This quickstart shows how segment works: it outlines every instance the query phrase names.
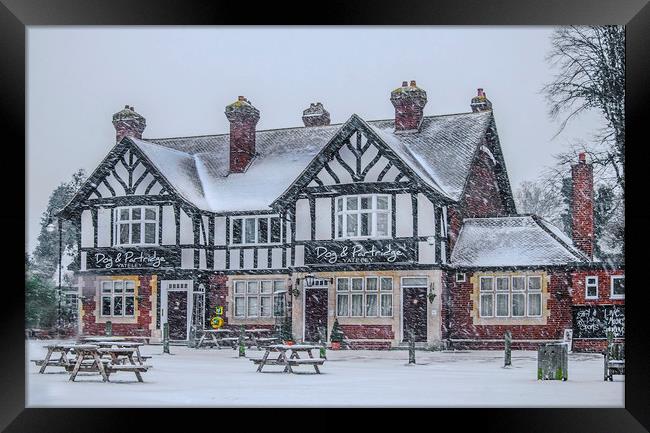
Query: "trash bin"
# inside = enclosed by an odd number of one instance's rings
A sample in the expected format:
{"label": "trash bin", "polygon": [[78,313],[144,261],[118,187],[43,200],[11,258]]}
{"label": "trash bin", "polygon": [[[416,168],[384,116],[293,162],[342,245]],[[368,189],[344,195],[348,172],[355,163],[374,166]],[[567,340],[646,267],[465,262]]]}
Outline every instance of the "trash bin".
{"label": "trash bin", "polygon": [[538,365],[537,380],[561,380],[566,381],[568,378],[568,349],[566,343],[551,343],[540,346],[538,350]]}

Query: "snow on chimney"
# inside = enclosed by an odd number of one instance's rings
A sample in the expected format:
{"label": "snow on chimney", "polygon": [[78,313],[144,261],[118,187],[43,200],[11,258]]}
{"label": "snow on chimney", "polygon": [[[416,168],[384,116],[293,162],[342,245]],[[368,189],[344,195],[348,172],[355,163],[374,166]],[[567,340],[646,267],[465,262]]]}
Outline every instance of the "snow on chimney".
{"label": "snow on chimney", "polygon": [[330,124],[330,119],[329,112],[325,110],[321,102],[317,102],[315,103],[311,103],[309,108],[305,109],[303,113],[302,119],[306,127],[317,126],[324,126]]}
{"label": "snow on chimney", "polygon": [[492,104],[487,98],[483,88],[477,88],[477,96],[473,97],[470,105],[473,112],[479,112],[492,110]]}
{"label": "snow on chimney", "polygon": [[131,136],[140,139],[142,138],[142,134],[146,126],[146,119],[135,111],[133,106],[125,105],[124,109],[116,113],[112,117],[112,122],[116,131],[116,140],[118,143],[126,136]]}
{"label": "snow on chimney", "polygon": [[427,98],[426,91],[417,87],[415,80],[411,80],[410,84],[406,81],[402,81],[402,86],[396,89],[391,92],[390,100],[395,108],[395,131],[410,131],[419,129],[423,118],[423,109],[427,102]]}
{"label": "snow on chimney", "polygon": [[578,163],[572,166],[572,183],[573,187],[572,200],[572,232],[574,245],[582,251],[591,259],[593,258],[594,234],[594,227],[593,168],[592,164],[587,164],[585,153],[580,153]]}
{"label": "snow on chimney", "polygon": [[255,128],[260,116],[258,110],[243,96],[239,96],[237,101],[225,107],[225,114],[230,123],[230,173],[240,173],[244,172],[252,160],[255,154]]}

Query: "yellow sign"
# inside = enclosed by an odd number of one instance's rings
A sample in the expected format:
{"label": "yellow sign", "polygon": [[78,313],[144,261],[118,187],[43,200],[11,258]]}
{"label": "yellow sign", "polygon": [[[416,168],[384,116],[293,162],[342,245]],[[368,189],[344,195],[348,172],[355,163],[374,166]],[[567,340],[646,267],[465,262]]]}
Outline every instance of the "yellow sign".
{"label": "yellow sign", "polygon": [[223,315],[223,306],[217,306],[215,309],[215,314],[219,316],[222,315]]}
{"label": "yellow sign", "polygon": [[219,316],[216,316],[211,319],[210,323],[213,329],[218,329],[222,327],[224,323],[224,322],[223,318]]}

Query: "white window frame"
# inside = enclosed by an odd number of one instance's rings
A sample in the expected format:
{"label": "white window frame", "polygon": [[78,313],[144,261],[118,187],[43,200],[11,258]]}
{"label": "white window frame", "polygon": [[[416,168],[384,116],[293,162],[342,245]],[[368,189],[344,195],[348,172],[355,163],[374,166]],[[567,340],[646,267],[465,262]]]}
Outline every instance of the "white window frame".
{"label": "white window frame", "polygon": [[[232,287],[233,311],[234,319],[265,319],[269,320],[286,315],[286,303],[282,301],[283,310],[280,315],[276,309],[276,298],[284,297],[287,292],[286,288],[287,284],[286,280],[282,279],[239,279],[233,280]],[[269,307],[270,311],[270,315],[262,315],[262,298],[269,298],[270,302]],[[243,299],[244,311],[244,315],[238,315],[236,307],[237,299]],[[255,315],[249,315],[249,305],[250,299],[255,299],[257,306]],[[267,293],[262,293],[262,282],[271,283],[271,291]],[[248,293],[248,287],[249,283],[254,283],[258,286],[256,293]],[[244,293],[236,293],[236,289],[237,283],[244,283]],[[279,282],[283,283],[283,287],[276,291],[276,284]]]}
{"label": "white window frame", "polygon": [[[391,196],[386,194],[358,194],[356,195],[344,195],[336,197],[334,203],[335,208],[334,213],[335,239],[385,239],[391,237],[392,229],[392,203]],[[357,215],[357,236],[347,236],[347,217],[350,215]],[[368,214],[372,215],[372,220],[369,235],[361,235],[361,214]],[[377,230],[378,214],[386,214],[387,218],[387,229],[385,235],[378,235]],[[357,198],[357,209],[347,210],[347,203],[349,198]],[[380,197],[385,198],[387,202],[387,209],[378,209],[376,200]],[[369,209],[361,209],[361,199],[371,197],[371,205]],[[339,216],[342,216],[342,227],[339,226]],[[342,210],[339,210],[339,201],[342,201]],[[339,227],[343,235],[339,236]]]}
{"label": "white window frame", "polygon": [[[160,223],[159,206],[141,206],[122,206],[114,208],[113,221],[113,246],[158,246]],[[152,243],[148,243],[144,242],[145,238],[145,224],[154,222],[154,220],[149,220],[145,219],[146,211],[148,209],[153,210],[156,216],[155,221],[155,241]],[[131,242],[132,238],[132,224],[136,224],[139,220],[140,228],[140,236],[141,242],[137,243]],[[129,230],[129,243],[120,243],[120,225],[127,225]],[[132,209],[141,209],[141,219],[137,220],[132,220]],[[120,220],[120,210],[128,210],[129,216],[129,220]]]}
{"label": "white window frame", "polygon": [[[283,231],[284,230],[281,217],[277,214],[270,214],[268,215],[240,215],[230,217],[229,238],[230,239],[229,244],[233,246],[244,246],[267,245],[277,245],[282,243]],[[255,223],[254,233],[255,241],[253,242],[246,242],[246,233],[245,220],[248,219],[254,219]],[[280,239],[276,242],[271,242],[271,225],[272,227],[271,218],[278,218],[280,225]],[[259,238],[259,227],[260,225],[259,220],[261,220],[266,219],[268,224],[267,235],[267,242],[260,242]],[[234,224],[235,220],[241,220],[241,242],[238,243],[234,242]]]}
{"label": "white window frame", "polygon": [[[495,285],[495,280],[493,276],[479,276],[479,313],[480,317],[494,317],[495,309],[495,290],[494,283]],[[492,308],[491,314],[485,314],[482,307],[483,303],[483,297],[488,297],[488,296],[492,298]],[[482,280],[489,280],[492,282],[490,290],[483,290],[482,286]]]}
{"label": "white window frame", "polygon": [[[335,291],[336,301],[335,312],[337,317],[346,317],[359,318],[363,317],[378,318],[386,318],[393,317],[394,313],[393,297],[394,289],[394,282],[392,277],[377,275],[366,275],[368,276],[350,277],[337,277],[335,283],[336,284]],[[352,295],[362,296],[362,308],[361,315],[352,315]],[[378,312],[374,315],[368,315],[368,295],[372,295],[376,296],[377,302],[376,307]],[[381,301],[383,297],[390,297],[390,305],[391,315],[382,315]],[[346,314],[339,314],[339,296],[347,298],[347,309]],[[362,279],[362,290],[352,290],[352,279]],[[367,290],[368,285],[367,283],[369,279],[376,279],[377,283],[377,290]],[[347,290],[339,290],[339,280],[347,280]],[[382,290],[382,280],[390,280],[390,290]]]}
{"label": "white window frame", "polygon": [[[493,275],[485,275],[479,276],[478,285],[478,311],[479,317],[484,318],[514,319],[537,318],[543,317],[544,309],[544,299],[543,295],[544,277],[542,274],[537,275],[517,274],[513,275],[501,274],[495,274]],[[514,310],[513,305],[515,295],[524,297],[524,308],[523,315],[513,315]],[[499,295],[508,297],[508,315],[503,315],[498,314],[498,299]],[[492,297],[492,308],[491,315],[483,314],[482,307],[483,301],[483,297]],[[532,296],[538,297],[540,301],[540,309],[539,314],[531,314],[531,304],[530,300]],[[507,279],[508,283],[508,290],[499,290],[497,281],[500,279]],[[519,279],[523,278],[524,285],[523,289],[513,290],[515,278]],[[489,278],[492,282],[492,290],[482,290],[482,281]],[[539,290],[531,290],[529,281],[532,279],[539,279]]]}
{"label": "white window frame", "polygon": [[[118,317],[133,318],[136,316],[137,306],[137,296],[136,294],[137,290],[135,281],[128,279],[119,280],[119,279],[100,280],[99,287],[100,294],[99,299],[100,303],[99,308],[100,317]],[[133,297],[133,314],[126,314],[126,297]],[[115,298],[121,298],[122,306],[122,314],[114,314]],[[104,298],[110,298],[110,314],[104,314]],[[121,294],[115,294],[115,283],[122,283],[122,290]],[[110,293],[104,293],[104,287],[105,283],[111,283],[111,289]],[[128,294],[127,293],[127,283],[133,284],[133,292]]]}
{"label": "white window frame", "polygon": [[610,278],[610,299],[625,299],[625,295],[615,295],[614,292],[614,280],[625,279],[625,275],[612,275]]}
{"label": "white window frame", "polygon": [[[585,299],[597,299],[599,298],[598,293],[598,287],[599,281],[598,276],[586,276],[585,279]],[[589,288],[593,288],[594,286],[596,290],[596,292],[595,296],[590,296],[589,293]],[[590,279],[595,279],[595,283],[591,284],[589,282]]]}
{"label": "white window frame", "polygon": [[457,272],[456,275],[456,282],[466,282],[466,273],[462,272]]}

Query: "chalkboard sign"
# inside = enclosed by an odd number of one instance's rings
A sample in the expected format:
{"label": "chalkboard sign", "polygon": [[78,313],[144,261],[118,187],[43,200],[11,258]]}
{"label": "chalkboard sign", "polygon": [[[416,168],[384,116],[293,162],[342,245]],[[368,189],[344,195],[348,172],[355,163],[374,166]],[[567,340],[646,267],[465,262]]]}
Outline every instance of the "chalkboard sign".
{"label": "chalkboard sign", "polygon": [[624,306],[618,306],[608,305],[606,306],[579,306],[573,308],[573,323],[574,333],[573,338],[606,338],[607,331],[611,331],[614,337],[623,338],[625,329],[625,321]]}

